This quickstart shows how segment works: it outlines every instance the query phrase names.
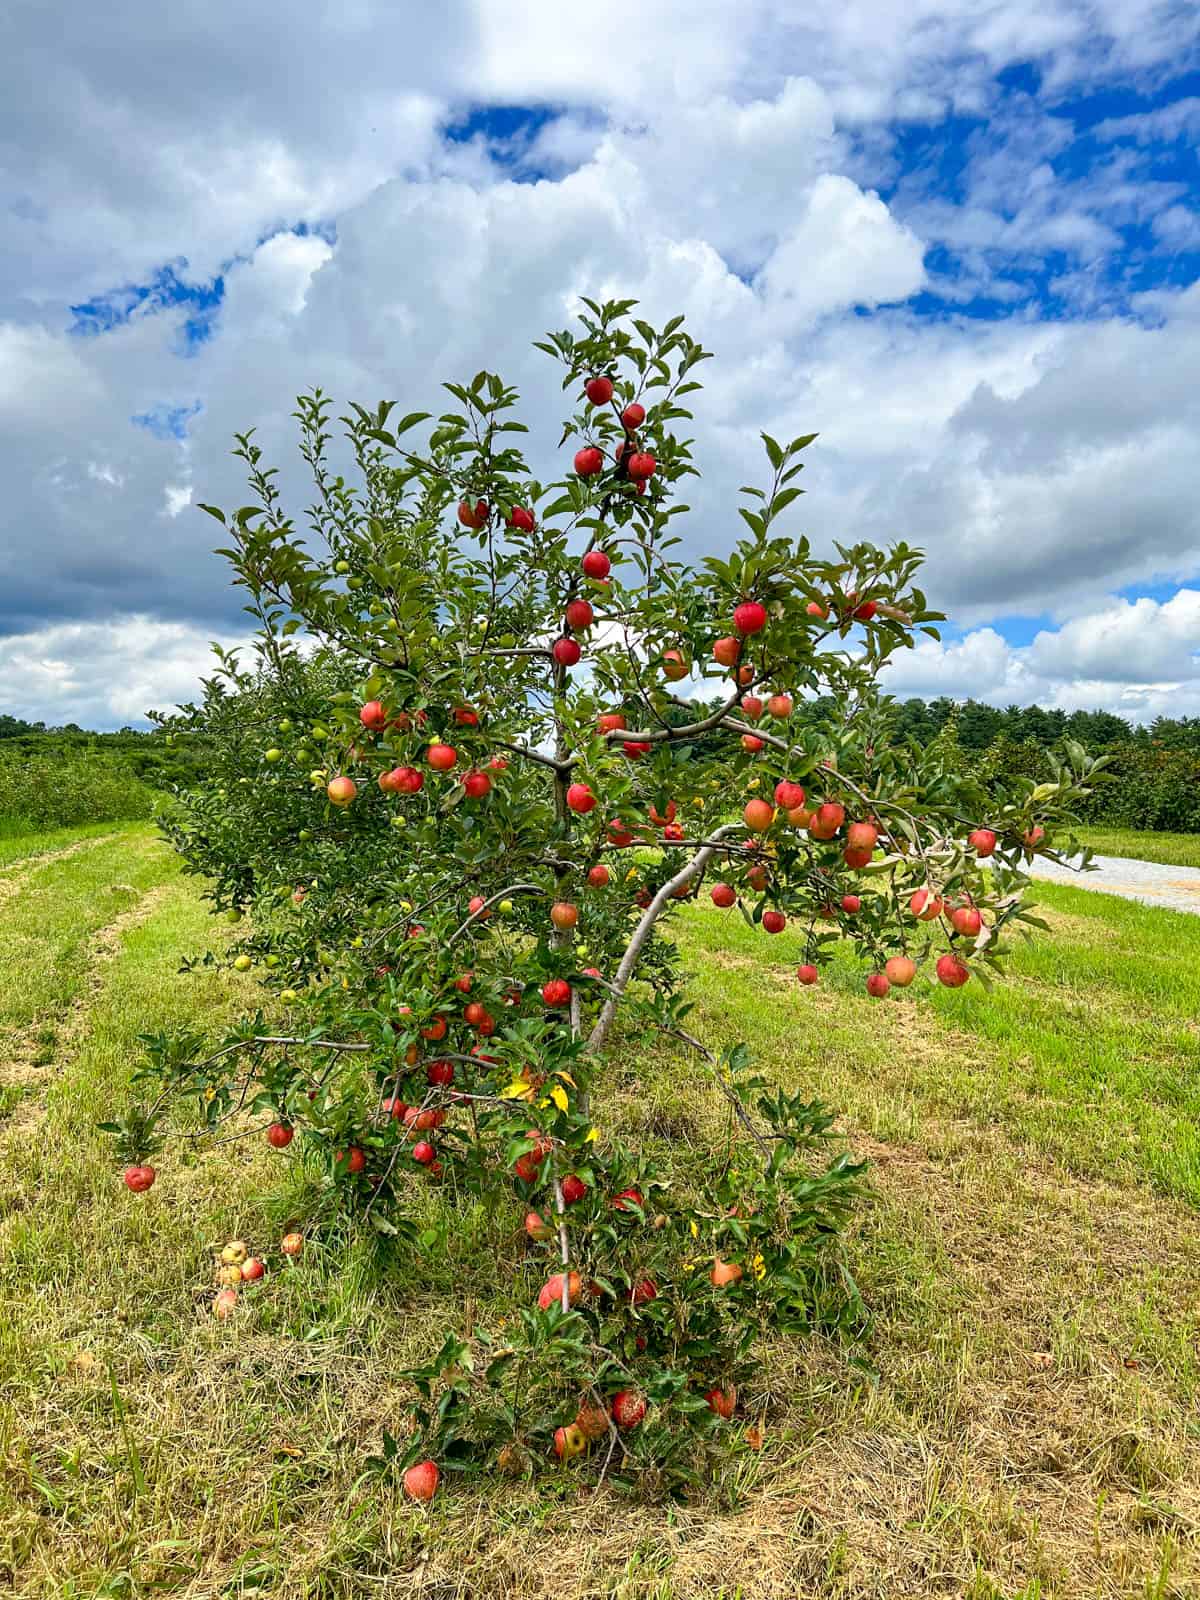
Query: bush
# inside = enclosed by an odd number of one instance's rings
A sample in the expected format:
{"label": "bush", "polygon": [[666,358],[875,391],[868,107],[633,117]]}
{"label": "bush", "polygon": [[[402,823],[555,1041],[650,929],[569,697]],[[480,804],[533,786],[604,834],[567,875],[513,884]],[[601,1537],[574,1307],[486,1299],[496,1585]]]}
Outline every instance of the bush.
{"label": "bush", "polygon": [[125,761],[66,755],[11,755],[0,746],[0,822],[9,833],[43,830],[92,822],[139,820],[153,815],[154,795]]}

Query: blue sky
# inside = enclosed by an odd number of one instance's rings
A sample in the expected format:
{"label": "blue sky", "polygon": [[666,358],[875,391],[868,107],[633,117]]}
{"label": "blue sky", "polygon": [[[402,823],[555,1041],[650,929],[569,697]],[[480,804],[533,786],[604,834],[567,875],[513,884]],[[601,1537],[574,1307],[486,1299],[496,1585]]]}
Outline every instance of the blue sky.
{"label": "blue sky", "polygon": [[[988,8],[926,0],[904,15],[882,0],[852,0],[811,26],[769,1],[654,0],[640,11],[633,51],[623,7],[601,0],[581,30],[552,5],[457,0],[436,13],[366,0],[352,13],[323,0],[282,35],[270,5],[184,4],[149,21],[134,0],[116,0],[104,18],[26,7],[0,81],[0,335],[0,465],[15,488],[0,516],[0,709],[112,726],[194,686],[209,638],[238,639],[242,620],[192,503],[237,495],[227,453],[231,432],[255,424],[269,446],[287,452],[291,395],[317,381],[344,398],[429,400],[428,379],[491,365],[512,373],[537,409],[553,392],[529,345],[582,292],[635,293],[653,316],[681,310],[716,355],[696,423],[705,471],[689,536],[696,551],[718,548],[757,433],[818,430],[803,524],[813,539],[904,536],[930,551],[929,593],[954,619],[944,647],[923,647],[898,672],[896,690],[1108,706],[1137,718],[1200,705],[1200,536],[1195,479],[1200,423],[1194,375],[1200,355],[1200,66],[1196,9],[1167,0],[1000,0]],[[268,43],[277,66],[265,80],[252,63]]]}

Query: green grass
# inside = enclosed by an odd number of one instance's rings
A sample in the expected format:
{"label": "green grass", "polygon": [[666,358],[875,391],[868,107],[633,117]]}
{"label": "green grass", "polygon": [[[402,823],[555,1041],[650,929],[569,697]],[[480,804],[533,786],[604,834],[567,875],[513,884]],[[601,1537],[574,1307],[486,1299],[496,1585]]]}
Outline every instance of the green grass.
{"label": "green grass", "polygon": [[1095,826],[1076,829],[1082,842],[1088,845],[1098,854],[1138,859],[1169,865],[1200,867],[1200,834],[1181,834]]}
{"label": "green grass", "polygon": [[81,841],[114,834],[129,836],[134,831],[145,832],[144,824],[116,823],[94,823],[39,832],[28,831],[25,827],[13,824],[7,830],[4,822],[13,820],[0,818],[0,876],[6,869],[41,856],[54,853]]}
{"label": "green grass", "polygon": [[[993,994],[921,990],[873,1004],[847,961],[814,991],[796,988],[792,937],[752,934],[737,917],[689,907],[680,934],[699,989],[695,1027],[713,1039],[746,1036],[777,1078],[838,1105],[853,1146],[872,1159],[872,1197],[850,1242],[851,1264],[877,1319],[860,1351],[780,1339],[746,1408],[766,1434],[760,1451],[735,1427],[725,1469],[710,1491],[673,1507],[580,1489],[573,1471],[529,1483],[453,1478],[427,1513],[360,1472],[384,1425],[402,1432],[412,1397],[392,1375],[464,1319],[527,1301],[517,1210],[465,1215],[422,1184],[415,1204],[444,1241],[435,1260],[399,1258],[381,1275],[372,1240],[312,1237],[301,1262],[286,1268],[273,1243],[306,1202],[296,1163],[253,1140],[163,1156],[159,1184],[139,1200],[124,1192],[95,1124],[120,1103],[138,1059],[136,1034],[181,1019],[212,1029],[257,997],[253,983],[207,969],[180,976],[179,957],[227,937],[145,828],[24,872],[5,905],[10,935],[0,952],[0,1004],[10,1037],[51,1054],[15,1081],[0,1059],[0,1591],[22,1600],[271,1595],[272,1599],[683,1600],[962,1594],[979,1600],[1192,1594],[1197,1581],[1200,1221],[1195,1211],[1195,949],[1200,922],[1075,889],[1038,886],[1053,927]],[[600,1121],[659,1139],[674,1120],[703,1138],[716,1114],[714,1094],[695,1059],[630,1039],[620,1043]],[[229,1325],[211,1319],[212,1251],[235,1234],[268,1256],[269,1274]]]}

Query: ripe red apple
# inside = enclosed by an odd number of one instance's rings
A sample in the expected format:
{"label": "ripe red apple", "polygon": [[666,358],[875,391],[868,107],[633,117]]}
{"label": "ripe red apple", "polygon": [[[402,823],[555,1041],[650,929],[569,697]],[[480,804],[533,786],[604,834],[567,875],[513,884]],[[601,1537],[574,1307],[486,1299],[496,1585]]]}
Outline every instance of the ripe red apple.
{"label": "ripe red apple", "polygon": [[577,924],[579,916],[578,909],[574,904],[567,902],[557,902],[552,905],[550,912],[550,919],[556,928],[563,930],[573,929]]}
{"label": "ripe red apple", "polygon": [[611,875],[608,868],[602,863],[598,863],[588,870],[587,881],[590,887],[603,887],[609,884]]}
{"label": "ripe red apple", "polygon": [[568,626],[573,629],[580,630],[592,626],[594,619],[594,611],[592,605],[586,599],[574,599],[568,603],[565,609],[565,619]]}
{"label": "ripe red apple", "polygon": [[432,1041],[439,1041],[446,1036],[448,1024],[446,1018],[439,1014],[434,1016],[428,1024],[420,1029],[421,1038]]}
{"label": "ripe red apple", "polygon": [[[538,1306],[540,1310],[545,1311],[555,1304],[561,1304],[564,1280],[563,1273],[556,1273],[547,1280],[538,1296]],[[579,1299],[582,1293],[582,1281],[578,1272],[570,1271],[567,1276],[567,1290],[568,1304],[572,1304]]]}
{"label": "ripe red apple", "polygon": [[925,887],[916,890],[910,898],[909,909],[912,915],[920,921],[933,921],[941,915],[943,904],[940,898],[936,896],[931,888]]}
{"label": "ripe red apple", "polygon": [[294,1128],[290,1125],[279,1121],[271,1123],[266,1132],[267,1142],[276,1149],[284,1149],[291,1143],[294,1136]]}
{"label": "ripe red apple", "polygon": [[836,802],[825,802],[815,810],[809,825],[810,837],[824,841],[832,839],[840,829],[844,820],[844,808]]}
{"label": "ripe red apple", "polygon": [[656,826],[661,828],[673,822],[677,814],[677,807],[675,801],[669,799],[666,803],[665,810],[660,812],[656,804],[652,801],[647,810],[648,819]]}
{"label": "ripe red apple", "polygon": [[756,601],[747,601],[736,607],[733,616],[734,628],[743,636],[755,634],[765,627],[767,620],[766,608]]}
{"label": "ripe red apple", "polygon": [[630,1187],[619,1192],[613,1199],[611,1203],[613,1209],[624,1212],[628,1212],[634,1207],[642,1207],[644,1202],[642,1192],[635,1187]]}
{"label": "ripe red apple", "polygon": [[906,954],[890,957],[885,963],[884,972],[887,979],[892,986],[906,988],[913,982],[917,970],[916,965]]}
{"label": "ripe red apple", "polygon": [[968,836],[968,842],[979,858],[985,858],[989,857],[994,853],[997,842],[997,835],[993,830],[986,828],[980,828],[971,832]]}
{"label": "ripe red apple", "polygon": [[723,908],[732,907],[736,902],[737,898],[736,891],[729,885],[722,882],[714,885],[711,891],[711,898],[714,905]]}
{"label": "ripe red apple", "polygon": [[746,695],[741,702],[741,709],[743,714],[748,720],[756,722],[762,715],[764,708],[764,704],[760,697],[752,695]]}
{"label": "ripe red apple", "polygon": [[643,451],[630,454],[626,460],[626,471],[630,479],[637,481],[648,480],[655,473],[657,466],[656,458],[651,454]]}
{"label": "ripe red apple", "polygon": [[865,850],[869,853],[874,852],[878,839],[878,829],[873,823],[862,821],[851,822],[847,829],[846,842],[848,847],[857,850]]}
{"label": "ripe red apple", "polygon": [[574,456],[574,467],[577,474],[583,477],[593,476],[599,474],[603,468],[604,458],[601,450],[593,446],[589,446],[580,449]]}
{"label": "ripe red apple", "polygon": [[765,832],[771,827],[775,816],[775,808],[770,802],[759,798],[753,798],[744,806],[743,817],[746,827],[754,832]]}
{"label": "ripe red apple", "polygon": [[802,807],[805,801],[806,793],[804,786],[796,782],[782,779],[775,787],[774,796],[777,805],[789,811]]}
{"label": "ripe red apple", "polygon": [[756,754],[761,752],[765,748],[764,741],[756,736],[747,734],[741,736],[741,743],[744,750],[751,754]]}
{"label": "ripe red apple", "polygon": [[1026,850],[1032,853],[1038,849],[1045,839],[1045,829],[1039,825],[1034,825],[1023,834],[1023,843]]}
{"label": "ripe red apple", "polygon": [[388,1096],[381,1102],[381,1109],[397,1120],[405,1119],[409,1108],[406,1102],[395,1096]]}
{"label": "ripe red apple", "polygon": [[552,978],[543,985],[541,992],[544,1003],[550,1008],[559,1008],[566,1005],[570,999],[571,992],[569,983],[565,980],[560,978]]}
{"label": "ripe red apple", "polygon": [[397,792],[409,794],[416,793],[424,786],[424,774],[414,767],[408,766],[403,766],[394,769],[395,780]]}
{"label": "ripe red apple", "polygon": [[632,1306],[643,1304],[657,1298],[659,1292],[656,1281],[652,1278],[647,1277],[637,1280],[632,1286],[630,1298]]}
{"label": "ripe red apple", "polygon": [[757,863],[747,871],[747,881],[752,888],[759,892],[765,891],[768,886],[769,876],[765,863]]}
{"label": "ripe red apple", "polygon": [[426,759],[429,766],[438,771],[448,771],[456,765],[458,758],[457,751],[451,746],[441,743],[434,743],[429,746],[426,753]]}
{"label": "ripe red apple", "polygon": [[487,1014],[486,1008],[480,1001],[472,1001],[466,1005],[463,1012],[464,1019],[470,1026],[476,1026]]}
{"label": "ripe red apple", "polygon": [[480,530],[485,524],[489,514],[489,507],[487,502],[481,499],[472,506],[468,500],[461,501],[458,508],[458,520],[463,526],[473,530]]}
{"label": "ripe red apple", "polygon": [[575,1204],[587,1194],[587,1185],[575,1174],[569,1174],[562,1180],[562,1193],[564,1204]]}
{"label": "ripe red apple", "polygon": [[574,1425],[588,1442],[595,1442],[606,1435],[609,1430],[609,1415],[603,1406],[589,1402],[583,1402],[577,1414]]}
{"label": "ripe red apple", "polygon": [[731,1385],[725,1387],[715,1387],[706,1392],[705,1398],[711,1410],[724,1420],[731,1420],[736,1406],[736,1389]]}
{"label": "ripe red apple", "polygon": [[569,1460],[577,1457],[583,1453],[587,1446],[587,1439],[577,1424],[572,1424],[557,1427],[554,1434],[554,1447],[556,1455],[562,1460]]}
{"label": "ripe red apple", "polygon": [[156,1178],[156,1170],[148,1164],[135,1164],[127,1167],[123,1174],[123,1180],[127,1188],[134,1193],[144,1193],[152,1187]]}
{"label": "ripe red apple", "polygon": [[611,731],[626,730],[627,724],[624,714],[618,712],[614,713],[602,713],[597,720],[598,731],[603,735]]}
{"label": "ripe red apple", "polygon": [[[588,577],[598,581],[606,579],[611,570],[611,561],[606,552],[601,549],[592,549],[587,552],[582,559],[582,570]],[[598,451],[594,454],[599,455]]]}
{"label": "ripe red apple", "polygon": [[799,829],[807,829],[810,825],[815,812],[813,809],[802,806],[789,809],[787,813],[788,823]]}
{"label": "ripe red apple", "polygon": [[412,1150],[412,1156],[414,1161],[424,1166],[428,1166],[436,1161],[436,1149],[428,1140],[420,1140],[415,1143]]}
{"label": "ripe red apple", "polygon": [[381,702],[373,700],[364,704],[360,709],[359,718],[364,728],[371,731],[380,731],[386,726],[388,719],[388,714]]}
{"label": "ripe red apple", "polygon": [[621,413],[621,420],[626,430],[631,432],[641,427],[645,421],[646,413],[645,409],[639,402],[630,402]]}
{"label": "ripe red apple", "polygon": [[335,1152],[335,1160],[340,1165],[344,1164],[346,1171],[352,1175],[362,1172],[366,1164],[365,1152],[359,1147],[353,1145],[346,1150],[339,1150]]}
{"label": "ripe red apple", "polygon": [[968,981],[970,974],[964,963],[954,953],[947,953],[938,958],[935,969],[938,981],[946,987],[955,988],[961,987]]}
{"label": "ripe red apple", "polygon": [[463,788],[466,795],[470,798],[480,798],[486,796],[491,790],[492,782],[486,773],[478,770],[473,770],[465,775],[463,781]]}
{"label": "ripe red apple", "polygon": [[260,1259],[253,1257],[247,1257],[240,1266],[240,1275],[243,1280],[249,1282],[258,1281],[264,1276],[265,1270],[264,1264]]}
{"label": "ripe red apple", "polygon": [[743,688],[749,687],[754,681],[756,674],[756,668],[750,663],[744,663],[737,668],[736,675],[736,682]]}
{"label": "ripe red apple", "polygon": [[509,526],[524,532],[533,532],[535,527],[535,520],[531,511],[523,507],[513,506],[507,520]]}
{"label": "ripe red apple", "polygon": [[805,612],[809,615],[823,620],[827,618],[829,614],[828,606],[816,600],[807,603]]}
{"label": "ripe red apple", "polygon": [[303,1247],[303,1236],[298,1232],[290,1232],[283,1237],[280,1244],[280,1249],[283,1254],[295,1258],[301,1254]]}
{"label": "ripe red apple", "polygon": [[868,600],[857,605],[852,612],[853,619],[864,623],[870,621],[875,615],[878,609],[875,601]]}
{"label": "ripe red apple", "polygon": [[732,636],[725,636],[716,640],[713,647],[712,654],[717,663],[725,667],[733,667],[738,661],[741,651],[741,641]]}
{"label": "ripe red apple", "polygon": [[429,1084],[435,1086],[447,1086],[453,1082],[455,1075],[455,1067],[452,1061],[439,1059],[430,1063],[426,1069],[426,1077]]}
{"label": "ripe red apple", "polygon": [[743,1268],[736,1263],[726,1262],[717,1257],[710,1272],[710,1280],[714,1287],[723,1288],[738,1283],[743,1278]]}
{"label": "ripe red apple", "polygon": [[862,902],[859,896],[852,894],[847,894],[842,897],[841,902],[841,907],[844,913],[848,915],[855,915],[861,910]]}
{"label": "ripe red apple", "polygon": [[607,838],[612,845],[619,848],[624,848],[632,844],[634,836],[619,819],[614,819],[607,824]]}
{"label": "ripe red apple", "polygon": [[803,986],[813,986],[819,981],[819,972],[816,966],[809,964],[803,964],[797,968],[797,979]]}
{"label": "ripe red apple", "polygon": [[327,784],[327,797],[332,804],[339,807],[349,805],[355,798],[357,794],[357,787],[353,780],[346,776],[338,775]]}
{"label": "ripe red apple", "polygon": [[890,987],[889,979],[882,973],[871,973],[866,980],[866,987],[868,995],[873,998],[884,998],[889,991]]}
{"label": "ripe red apple", "polygon": [[606,405],[611,401],[613,393],[613,384],[611,379],[604,375],[591,377],[585,384],[585,393],[588,400],[594,406]]}
{"label": "ripe red apple", "polygon": [[975,938],[982,929],[982,918],[978,909],[973,906],[958,906],[950,914],[951,924],[957,933],[964,937]]}
{"label": "ripe red apple", "polygon": [[238,1291],[230,1286],[219,1290],[213,1302],[213,1314],[220,1320],[224,1320],[233,1314],[238,1302]]}
{"label": "ripe red apple", "polygon": [[582,652],[578,642],[573,638],[565,636],[556,640],[553,646],[552,653],[555,660],[560,665],[569,667],[578,663],[581,658]]}
{"label": "ripe red apple", "polygon": [[555,1232],[555,1225],[544,1218],[536,1210],[530,1210],[526,1215],[524,1224],[526,1233],[530,1239],[539,1242],[543,1242],[553,1237]]}
{"label": "ripe red apple", "polygon": [[866,849],[857,849],[847,846],[843,851],[843,860],[846,866],[853,870],[859,870],[868,865],[872,859],[873,851]]}
{"label": "ripe red apple", "polygon": [[566,794],[566,802],[570,810],[581,815],[585,815],[591,812],[597,803],[596,798],[588,785],[583,783],[573,783],[568,788]]}
{"label": "ripe red apple", "polygon": [[612,1416],[618,1428],[622,1430],[632,1429],[642,1422],[647,1410],[647,1403],[643,1395],[635,1390],[622,1390],[613,1396],[612,1407]]}
{"label": "ripe red apple", "polygon": [[778,693],[771,696],[767,703],[768,714],[777,719],[784,720],[791,716],[793,709],[793,702],[791,697],[785,693]]}
{"label": "ripe red apple", "polygon": [[399,776],[401,769],[398,767],[382,772],[379,776],[377,781],[380,789],[385,793],[400,793]]}
{"label": "ripe red apple", "polygon": [[782,931],[786,927],[787,919],[783,913],[775,910],[768,910],[763,912],[762,919],[762,928],[769,934],[776,934]]}
{"label": "ripe red apple", "polygon": [[668,649],[662,655],[662,668],[664,676],[670,681],[676,682],[685,678],[690,670],[690,664],[685,656],[677,649]]}
{"label": "ripe red apple", "polygon": [[426,1459],[409,1467],[402,1477],[404,1491],[410,1498],[423,1503],[431,1501],[438,1487],[440,1479],[439,1467],[432,1460]]}

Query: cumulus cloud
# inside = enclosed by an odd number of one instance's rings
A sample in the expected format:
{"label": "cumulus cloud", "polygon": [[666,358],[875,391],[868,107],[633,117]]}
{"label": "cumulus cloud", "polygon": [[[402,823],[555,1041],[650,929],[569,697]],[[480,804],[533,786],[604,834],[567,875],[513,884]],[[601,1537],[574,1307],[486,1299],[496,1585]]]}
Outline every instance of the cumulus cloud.
{"label": "cumulus cloud", "polygon": [[[36,641],[77,626],[76,656],[93,649],[115,674],[114,615],[163,620],[189,663],[192,633],[236,634],[240,617],[195,499],[238,504],[245,498],[228,451],[231,432],[254,424],[297,510],[307,502],[289,419],[296,391],[319,383],[337,399],[436,407],[438,380],[492,366],[523,387],[536,469],[549,477],[562,401],[553,367],[529,342],[567,319],[579,295],[637,295],[652,321],[685,310],[694,334],[717,353],[696,403],[696,451],[706,476],[692,489],[691,553],[727,546],[737,485],[753,479],[761,428],[782,436],[819,429],[794,524],[826,549],[834,538],[906,538],[930,551],[930,597],[969,626],[1010,615],[1098,616],[1116,588],[1192,578],[1200,548],[1191,466],[1199,440],[1200,291],[1157,291],[1116,312],[1095,277],[1126,223],[1152,217],[1163,249],[1186,250],[1194,213],[1135,166],[1143,145],[1188,124],[1105,128],[1113,159],[1099,179],[1063,182],[1048,165],[1071,131],[1033,103],[988,125],[950,199],[897,169],[896,124],[995,110],[1000,69],[1033,58],[1048,84],[1095,85],[1178,61],[1184,36],[1177,9],[1156,0],[997,0],[984,14],[964,0],[853,0],[811,24],[777,1],[659,0],[639,12],[602,0],[587,13],[526,0],[454,0],[434,10],[317,0],[294,28],[272,15],[185,0],[147,18],[130,0],[56,24],[53,6],[22,8],[0,71],[0,463],[6,486],[0,549],[0,635],[24,639],[23,654],[0,656],[0,695],[28,701],[19,666]],[[911,303],[924,287],[1005,295],[1014,266],[1052,254],[1077,319],[925,316]],[[540,106],[541,119],[495,143],[456,132],[478,101]],[[135,303],[138,313],[89,338],[70,333],[71,305],[97,297],[101,312]],[[931,245],[960,251],[957,285],[927,263]],[[136,296],[170,262],[169,295]],[[110,695],[100,719],[127,715]]]}

